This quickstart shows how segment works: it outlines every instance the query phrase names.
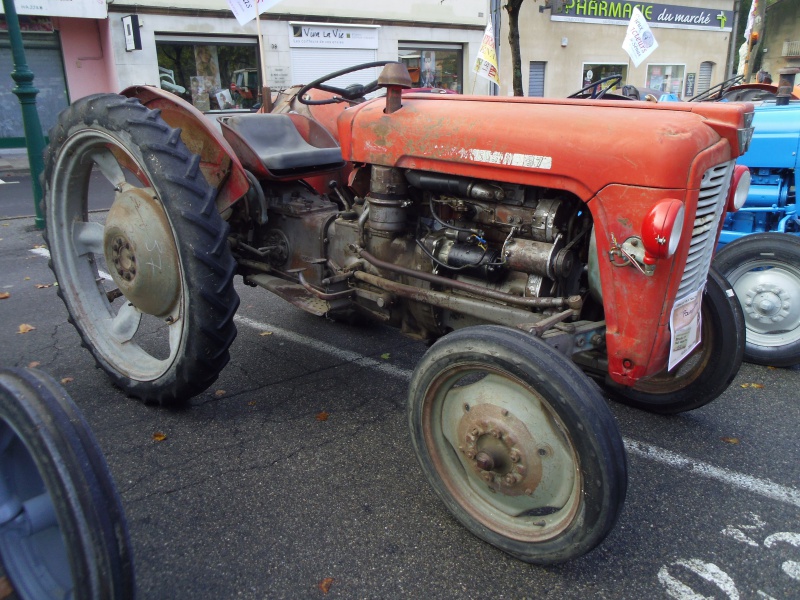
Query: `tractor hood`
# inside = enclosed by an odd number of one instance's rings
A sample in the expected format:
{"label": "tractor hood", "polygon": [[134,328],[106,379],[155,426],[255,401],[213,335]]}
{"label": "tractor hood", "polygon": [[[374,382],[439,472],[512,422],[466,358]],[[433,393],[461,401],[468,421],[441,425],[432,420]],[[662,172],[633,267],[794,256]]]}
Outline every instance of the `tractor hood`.
{"label": "tractor hood", "polygon": [[386,100],[379,98],[344,111],[337,124],[344,158],[350,161],[440,172],[569,190],[586,200],[610,183],[668,189],[684,189],[692,187],[686,177],[697,154],[724,139],[728,141],[727,161],[739,156],[749,140],[749,123],[753,109],[751,104],[674,103],[654,104],[644,102],[537,99],[419,94],[403,94],[401,108],[392,114],[385,114]]}

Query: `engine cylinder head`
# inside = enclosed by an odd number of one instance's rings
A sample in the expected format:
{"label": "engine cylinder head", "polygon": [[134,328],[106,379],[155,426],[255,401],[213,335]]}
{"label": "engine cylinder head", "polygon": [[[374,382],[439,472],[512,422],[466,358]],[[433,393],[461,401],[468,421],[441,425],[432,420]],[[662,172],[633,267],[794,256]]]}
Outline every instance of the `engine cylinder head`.
{"label": "engine cylinder head", "polygon": [[370,208],[369,213],[369,223],[370,229],[387,232],[399,232],[406,229],[406,220],[407,184],[405,178],[400,170],[388,167],[378,166],[373,166],[371,171],[370,190],[367,199]]}

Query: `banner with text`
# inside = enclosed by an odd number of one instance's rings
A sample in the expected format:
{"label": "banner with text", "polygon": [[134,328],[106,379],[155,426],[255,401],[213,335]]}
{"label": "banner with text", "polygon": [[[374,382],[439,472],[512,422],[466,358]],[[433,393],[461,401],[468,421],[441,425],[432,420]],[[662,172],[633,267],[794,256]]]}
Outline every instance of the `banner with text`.
{"label": "banner with text", "polygon": [[622,0],[566,0],[559,12],[552,12],[551,21],[569,21],[600,24],[612,24],[623,25],[629,22],[634,8],[638,8],[651,27],[690,29],[726,32],[732,31],[733,11],[640,2],[630,2]]}
{"label": "banner with text", "polygon": [[493,26],[491,18],[489,19],[473,70],[480,76],[500,85],[496,53],[495,48],[495,42]]}
{"label": "banner with text", "polygon": [[289,46],[293,48],[339,48],[378,49],[379,39],[378,31],[381,26],[361,26],[347,25],[343,26],[312,23],[289,22],[290,29]]}
{"label": "banner with text", "polygon": [[629,55],[636,68],[644,60],[659,46],[650,29],[646,20],[638,8],[634,8],[622,46]]}
{"label": "banner with text", "polygon": [[[255,0],[227,0],[230,9],[233,13],[240,25],[244,25],[256,17]],[[258,13],[259,15],[265,12],[270,8],[277,4],[282,0],[258,0]]]}

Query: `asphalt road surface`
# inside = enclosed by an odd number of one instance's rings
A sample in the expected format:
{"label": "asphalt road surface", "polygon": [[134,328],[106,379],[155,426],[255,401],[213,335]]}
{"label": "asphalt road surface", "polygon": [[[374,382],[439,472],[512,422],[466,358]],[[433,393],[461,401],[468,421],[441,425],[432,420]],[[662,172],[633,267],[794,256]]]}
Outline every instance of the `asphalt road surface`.
{"label": "asphalt road surface", "polygon": [[[0,175],[0,219],[29,216],[33,216],[35,212],[31,176],[27,173],[7,173]],[[110,207],[114,197],[111,185],[97,172],[92,175],[92,181],[90,185],[90,210],[106,210]]]}
{"label": "asphalt road surface", "polygon": [[[103,449],[124,503],[134,548],[140,598],[573,598],[780,599],[800,597],[800,463],[797,439],[800,420],[800,370],[744,366],[728,392],[706,407],[675,417],[657,416],[611,403],[629,451],[628,499],[616,528],[598,549],[572,562],[547,568],[521,563],[474,537],[451,517],[426,483],[412,451],[406,423],[405,403],[408,378],[426,347],[384,327],[351,327],[307,315],[268,293],[237,284],[242,300],[232,358],[217,383],[183,410],[158,409],[124,397],[92,363],[52,286],[53,280],[39,233],[31,230],[31,219],[0,220],[0,291],[11,295],[0,302],[0,365],[25,366],[33,362],[61,381],[84,413]],[[23,322],[36,328],[26,334],[16,333]],[[327,594],[318,586],[327,579]]]}

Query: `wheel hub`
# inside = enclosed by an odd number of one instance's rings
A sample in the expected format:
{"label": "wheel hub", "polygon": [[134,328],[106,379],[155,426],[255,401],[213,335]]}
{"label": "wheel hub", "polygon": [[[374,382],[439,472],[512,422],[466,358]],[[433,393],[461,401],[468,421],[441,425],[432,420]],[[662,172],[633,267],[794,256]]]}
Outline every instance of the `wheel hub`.
{"label": "wheel hub", "polygon": [[148,190],[130,187],[117,196],[107,216],[104,233],[104,253],[112,278],[126,299],[143,313],[164,317],[174,312],[180,292],[180,271],[177,251],[169,222],[161,205]]}
{"label": "wheel hub", "polygon": [[506,409],[492,404],[480,404],[472,407],[464,405],[464,414],[458,424],[459,449],[465,461],[480,478],[494,491],[513,496],[533,494],[542,477],[542,458],[553,452],[544,445],[539,448],[525,424]]}
{"label": "wheel hub", "polygon": [[744,306],[746,311],[750,317],[764,323],[779,322],[786,318],[789,314],[791,309],[790,294],[779,286],[775,285],[764,284],[750,289],[746,292]]}

